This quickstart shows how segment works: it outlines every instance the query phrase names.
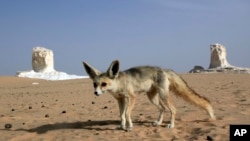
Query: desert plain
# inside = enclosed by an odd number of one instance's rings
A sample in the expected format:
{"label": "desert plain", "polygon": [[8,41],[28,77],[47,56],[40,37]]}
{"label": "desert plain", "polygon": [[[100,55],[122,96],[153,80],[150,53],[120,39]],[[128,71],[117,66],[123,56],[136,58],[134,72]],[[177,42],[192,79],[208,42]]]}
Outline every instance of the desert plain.
{"label": "desert plain", "polygon": [[206,112],[198,108],[171,94],[171,99],[176,107],[177,111],[175,128],[169,129],[164,127],[169,121],[170,114],[168,109],[166,112],[163,125],[155,127],[151,123],[156,120],[158,116],[158,110],[154,105],[150,103],[145,94],[139,94],[136,98],[136,103],[132,115],[134,126],[131,132],[116,129],[120,123],[119,111],[117,102],[111,95],[107,93],[98,97],[93,94],[93,88],[91,79],[81,79],[58,81],[51,81],[38,79],[22,78],[11,76],[0,76],[0,140],[3,141],[97,141],[126,141],[187,141],[202,141],[206,140],[225,141],[229,141],[229,124],[250,124],[250,74],[220,73],[211,73],[207,74],[203,74],[180,74],[195,91],[210,100],[215,112],[217,119],[216,121],[210,121]]}

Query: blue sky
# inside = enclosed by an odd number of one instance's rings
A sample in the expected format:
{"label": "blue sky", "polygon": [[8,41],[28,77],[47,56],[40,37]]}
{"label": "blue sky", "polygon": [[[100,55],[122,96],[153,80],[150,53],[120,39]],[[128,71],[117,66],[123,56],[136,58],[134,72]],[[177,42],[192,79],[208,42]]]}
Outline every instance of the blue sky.
{"label": "blue sky", "polygon": [[207,1],[193,0],[83,0],[44,0],[40,1],[30,0],[1,0],[0,3],[0,67],[0,75],[15,75],[16,71],[23,71],[31,69],[31,55],[33,47],[40,46],[48,48],[54,51],[55,70],[66,72],[70,74],[85,75],[81,62],[86,61],[102,71],[106,70],[112,60],[117,59],[121,60],[121,69],[126,69],[138,65],[152,65],[166,68],[170,68],[180,73],[189,71],[195,65],[200,65],[206,68],[209,66],[210,58],[209,44],[214,43],[220,43],[226,46],[228,57],[228,61],[233,65],[243,67],[250,67],[250,15],[250,0],[211,0]]}

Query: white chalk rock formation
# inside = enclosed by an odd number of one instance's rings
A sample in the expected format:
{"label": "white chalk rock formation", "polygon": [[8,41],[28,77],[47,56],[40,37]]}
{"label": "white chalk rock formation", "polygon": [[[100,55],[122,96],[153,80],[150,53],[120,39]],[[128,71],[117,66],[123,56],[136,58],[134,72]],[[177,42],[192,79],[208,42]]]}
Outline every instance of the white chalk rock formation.
{"label": "white chalk rock formation", "polygon": [[53,51],[42,47],[35,47],[34,49],[33,47],[32,56],[32,69],[36,72],[51,72],[55,71],[54,68],[54,64]]}
{"label": "white chalk rock formation", "polygon": [[226,48],[222,45],[217,43],[215,44],[211,44],[210,47],[211,58],[210,61],[209,69],[218,68],[223,68],[232,67],[228,62],[226,56],[227,58]]}
{"label": "white chalk rock formation", "polygon": [[15,74],[19,77],[36,78],[40,79],[53,80],[60,80],[75,79],[84,78],[88,78],[88,76],[84,76],[70,75],[64,72],[60,72],[55,70],[54,68],[54,64],[53,51],[42,47],[34,47],[32,51],[32,70],[28,71],[19,71]]}
{"label": "white chalk rock formation", "polygon": [[215,44],[211,44],[210,47],[211,58],[210,59],[210,64],[208,69],[203,69],[203,67],[199,66],[195,66],[191,71],[190,69],[189,73],[200,73],[217,72],[222,72],[226,73],[230,72],[237,73],[250,73],[250,68],[243,68],[230,65],[231,64],[227,61],[227,57],[226,48],[222,45],[217,43]]}

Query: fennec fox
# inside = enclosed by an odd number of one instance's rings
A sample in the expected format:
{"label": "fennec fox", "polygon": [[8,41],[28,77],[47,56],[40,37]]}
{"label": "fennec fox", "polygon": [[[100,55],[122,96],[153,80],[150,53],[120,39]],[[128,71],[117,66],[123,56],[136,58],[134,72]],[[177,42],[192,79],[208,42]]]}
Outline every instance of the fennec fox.
{"label": "fennec fox", "polygon": [[162,123],[165,110],[165,106],[167,106],[171,113],[170,124],[166,124],[168,128],[173,128],[175,120],[176,110],[172,103],[170,102],[169,97],[169,93],[170,91],[189,102],[205,110],[209,115],[213,119],[215,119],[213,109],[208,99],[202,96],[198,95],[195,91],[191,89],[183,79],[171,70],[167,70],[162,68],[149,66],[144,66],[134,67],[124,71],[119,71],[119,61],[115,59],[111,64],[107,70],[104,74],[87,63],[83,62],[84,67],[89,76],[93,80],[94,92],[95,95],[99,96],[107,92],[111,93],[118,102],[119,105],[121,122],[120,129],[126,130],[128,131],[132,129],[133,125],[131,118],[131,112],[134,106],[136,94],[143,92],[146,93],[150,101],[159,108],[160,112],[158,119],[152,125],[159,125]]}

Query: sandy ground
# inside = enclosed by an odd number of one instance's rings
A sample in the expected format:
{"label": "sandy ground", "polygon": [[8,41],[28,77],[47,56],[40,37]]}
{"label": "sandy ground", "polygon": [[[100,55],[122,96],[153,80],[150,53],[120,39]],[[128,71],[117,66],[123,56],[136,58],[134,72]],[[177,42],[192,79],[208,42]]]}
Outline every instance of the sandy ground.
{"label": "sandy ground", "polygon": [[[153,127],[151,123],[158,117],[158,111],[156,107],[152,105],[144,94],[138,95],[135,107],[132,114],[132,118],[135,126],[131,132],[126,132],[115,128],[120,124],[120,120],[118,112],[118,105],[114,98],[109,94],[107,94],[97,97],[93,94],[92,82],[88,79],[84,79],[60,81],[49,81],[43,80],[2,76],[0,78],[0,140],[21,141],[37,140],[42,141],[69,141],[81,140],[88,141],[102,140],[100,141],[121,140],[152,141],[175,140],[182,141],[209,140],[211,138],[218,141],[229,140],[229,124],[250,124],[250,74],[183,74],[181,75],[193,89],[210,100],[214,108],[217,121],[208,121],[208,115],[200,109],[172,95],[172,99],[177,109],[176,124],[174,129],[168,129],[163,126]],[[164,120],[165,125],[169,120],[169,111],[167,111]],[[11,129],[7,127],[11,125]]]}

